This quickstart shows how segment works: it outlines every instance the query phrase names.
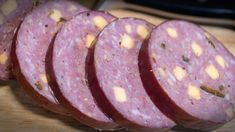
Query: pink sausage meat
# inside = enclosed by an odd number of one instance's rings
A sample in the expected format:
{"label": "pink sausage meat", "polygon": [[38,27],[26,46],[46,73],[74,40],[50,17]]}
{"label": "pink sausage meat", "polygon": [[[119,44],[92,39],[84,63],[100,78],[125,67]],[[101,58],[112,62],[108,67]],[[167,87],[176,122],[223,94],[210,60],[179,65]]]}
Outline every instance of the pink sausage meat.
{"label": "pink sausage meat", "polygon": [[12,45],[12,43],[14,40],[14,36],[17,29],[21,22],[24,18],[26,14],[32,10],[34,6],[34,4],[32,0],[0,0],[0,80],[7,80],[12,79],[14,78],[11,69],[12,69],[11,62],[10,54]]}
{"label": "pink sausage meat", "polygon": [[174,126],[174,123],[163,114],[159,110],[153,103],[150,98],[147,94],[144,89],[139,75],[138,66],[138,55],[139,51],[144,39],[146,38],[153,27],[151,24],[143,20],[135,18],[123,18],[115,21],[110,24],[106,27],[104,29],[97,38],[93,46],[89,52],[89,55],[87,67],[88,77],[88,81],[91,87],[91,90],[98,103],[103,110],[118,123],[128,128],[137,130],[142,131],[160,131],[164,130],[169,129]]}
{"label": "pink sausage meat", "polygon": [[54,87],[53,91],[61,104],[70,111],[73,116],[81,122],[92,127],[100,129],[115,129],[117,126],[109,117],[104,114],[96,104],[88,86],[86,77],[85,68],[86,57],[88,52],[88,48],[91,46],[92,42],[103,28],[105,26],[109,23],[115,19],[115,17],[105,12],[95,11],[89,11],[87,12],[83,12],[78,15],[71,20],[66,23],[58,34],[55,40],[52,54],[52,60],[49,61],[53,63],[52,64],[51,77]]}
{"label": "pink sausage meat", "polygon": [[189,22],[177,20],[171,20],[173,21],[168,21],[160,25],[153,30],[148,40],[143,46],[139,56],[139,66],[143,83],[150,96],[157,106],[179,124],[183,125],[190,128],[210,130],[222,125],[234,118],[235,86],[235,60],[232,54],[214,37],[198,26]]}
{"label": "pink sausage meat", "polygon": [[65,113],[65,110],[59,104],[52,91],[51,87],[48,83],[47,74],[45,70],[46,56],[49,46],[54,36],[61,27],[65,21],[70,19],[75,15],[83,11],[88,10],[77,3],[78,2],[63,0],[52,0],[54,1],[49,1],[45,4],[39,6],[32,11],[24,20],[18,32],[16,44],[15,49],[15,54],[13,55],[16,60],[14,63],[14,70],[17,78],[26,92],[36,101],[43,106],[48,109],[60,113]]}

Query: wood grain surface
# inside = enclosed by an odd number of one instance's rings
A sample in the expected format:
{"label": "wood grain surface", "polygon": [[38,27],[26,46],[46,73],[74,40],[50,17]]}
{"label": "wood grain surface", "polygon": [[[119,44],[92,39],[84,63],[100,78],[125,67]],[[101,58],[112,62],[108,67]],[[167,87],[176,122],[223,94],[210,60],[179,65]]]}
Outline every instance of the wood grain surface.
{"label": "wood grain surface", "polygon": [[[73,119],[72,118],[58,115],[45,110],[32,101],[22,90],[19,85],[16,81],[8,81],[6,82],[0,81],[0,132],[60,132],[97,132],[94,130],[81,124]],[[211,33],[224,43],[226,48],[235,56],[235,30],[226,28],[212,26],[206,25],[200,25],[202,26]],[[160,23],[166,19],[155,16],[152,16],[127,10],[119,9],[121,10],[113,10],[109,12],[114,15],[120,17],[135,17],[142,18],[156,25]],[[230,132],[235,131],[235,119],[229,123],[218,129],[212,132]],[[176,132],[174,129],[169,132]],[[180,130],[183,131],[190,131],[188,130]]]}

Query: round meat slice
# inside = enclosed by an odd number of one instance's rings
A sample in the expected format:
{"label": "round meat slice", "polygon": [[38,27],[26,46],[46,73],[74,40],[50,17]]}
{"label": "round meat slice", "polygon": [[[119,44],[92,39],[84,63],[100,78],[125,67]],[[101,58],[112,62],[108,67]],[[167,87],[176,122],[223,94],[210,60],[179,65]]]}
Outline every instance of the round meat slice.
{"label": "round meat slice", "polygon": [[82,12],[71,20],[66,23],[58,34],[55,40],[53,48],[52,59],[48,62],[52,62],[52,69],[51,78],[50,78],[54,85],[53,90],[60,103],[69,110],[73,117],[77,119],[81,122],[92,127],[100,129],[113,129],[118,126],[108,117],[104,114],[96,104],[93,98],[88,86],[86,77],[85,68],[86,57],[88,52],[88,48],[91,46],[92,42],[96,37],[101,30],[109,23],[115,19],[115,17],[105,12],[95,11],[90,11],[86,12]]}
{"label": "round meat slice", "polygon": [[148,41],[144,44],[139,56],[139,66],[143,83],[146,89],[156,105],[178,123],[188,128],[209,130],[220,126],[234,118],[235,88],[235,60],[233,56],[218,40],[198,26],[189,22],[177,20],[171,20],[173,21],[168,21],[155,28],[152,32]]}
{"label": "round meat slice", "polygon": [[[10,55],[13,39],[13,38],[18,27],[25,16],[26,14],[32,10],[34,6],[34,2],[38,2],[37,1],[27,0],[0,0],[0,80],[7,80],[12,79],[14,78],[11,69],[11,62]],[[40,0],[39,3],[41,2]]]}
{"label": "round meat slice", "polygon": [[54,0],[41,5],[34,9],[31,13],[27,15],[22,23],[17,35],[17,39],[12,59],[15,59],[14,64],[14,69],[17,79],[21,84],[23,88],[33,99],[46,108],[52,111],[59,113],[65,113],[65,110],[59,104],[57,100],[54,96],[50,86],[49,87],[48,82],[47,75],[45,69],[46,69],[45,65],[46,55],[48,51],[49,46],[54,36],[66,20],[70,19],[73,16],[83,11],[88,10],[77,3],[77,2],[62,0]]}
{"label": "round meat slice", "polygon": [[115,21],[110,24],[106,27],[104,29],[97,38],[94,47],[89,50],[89,55],[87,69],[88,77],[88,81],[93,95],[100,106],[113,120],[122,125],[131,129],[142,131],[157,131],[166,130],[174,126],[174,123],[164,115],[159,110],[153,103],[143,87],[139,73],[138,68],[138,54],[143,41],[146,38],[153,27],[151,24],[141,19],[133,18],[123,18]]}

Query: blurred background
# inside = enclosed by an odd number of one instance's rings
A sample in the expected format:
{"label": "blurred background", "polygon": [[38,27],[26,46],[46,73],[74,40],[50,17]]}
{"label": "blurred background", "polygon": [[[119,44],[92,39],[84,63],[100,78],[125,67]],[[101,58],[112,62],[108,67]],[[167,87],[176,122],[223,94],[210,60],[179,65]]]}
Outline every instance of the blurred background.
{"label": "blurred background", "polygon": [[157,16],[160,17],[168,19],[184,19],[196,22],[200,24],[206,24],[224,26],[229,26],[235,27],[235,1],[233,0],[88,0],[90,1],[84,0],[80,0],[80,3],[92,9],[108,10],[121,9],[131,10]]}

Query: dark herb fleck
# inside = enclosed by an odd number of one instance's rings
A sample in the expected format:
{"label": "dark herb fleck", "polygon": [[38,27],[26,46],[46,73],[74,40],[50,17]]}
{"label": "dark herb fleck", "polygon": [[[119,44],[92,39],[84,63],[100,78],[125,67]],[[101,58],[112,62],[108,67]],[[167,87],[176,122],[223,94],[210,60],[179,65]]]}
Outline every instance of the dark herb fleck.
{"label": "dark herb fleck", "polygon": [[66,19],[62,17],[61,17],[59,22],[66,22]]}
{"label": "dark herb fleck", "polygon": [[210,45],[214,48],[216,48],[214,44],[210,39],[206,37],[207,40]]}
{"label": "dark herb fleck", "polygon": [[88,80],[87,79],[83,79],[82,82],[83,85],[88,86]]}
{"label": "dark herb fleck", "polygon": [[182,60],[187,63],[191,62],[189,61],[191,60],[187,57],[183,55],[182,56]]}
{"label": "dark herb fleck", "polygon": [[153,62],[156,63],[156,61],[155,57],[152,57]]}
{"label": "dark herb fleck", "polygon": [[11,65],[7,65],[5,71],[11,71],[12,70],[12,66]]}
{"label": "dark herb fleck", "polygon": [[219,88],[220,91],[223,91],[225,87],[222,85],[220,85]]}
{"label": "dark herb fleck", "polygon": [[36,82],[35,85],[38,90],[42,90],[43,88],[43,86],[39,83],[41,82]]}
{"label": "dark herb fleck", "polygon": [[90,13],[87,13],[87,16],[90,16]]}
{"label": "dark herb fleck", "polygon": [[225,95],[220,91],[218,90],[216,90],[208,86],[204,85],[200,86],[200,88],[206,92],[216,96],[224,98]]}
{"label": "dark herb fleck", "polygon": [[39,6],[37,5],[39,4],[38,0],[33,0],[33,7]]}
{"label": "dark herb fleck", "polygon": [[190,99],[190,102],[193,106],[194,104],[194,103],[192,99]]}
{"label": "dark herb fleck", "polygon": [[230,87],[230,85],[227,86]]}
{"label": "dark herb fleck", "polygon": [[166,49],[166,44],[162,43],[161,44],[161,48]]}
{"label": "dark herb fleck", "polygon": [[45,27],[47,28],[48,26],[46,23]]}

